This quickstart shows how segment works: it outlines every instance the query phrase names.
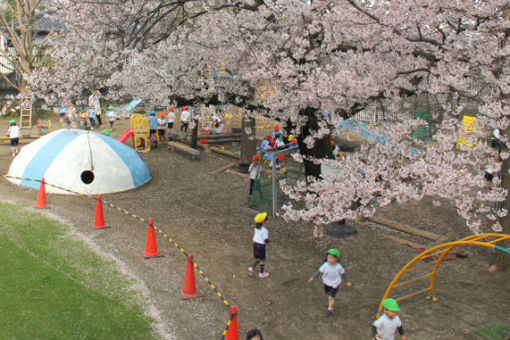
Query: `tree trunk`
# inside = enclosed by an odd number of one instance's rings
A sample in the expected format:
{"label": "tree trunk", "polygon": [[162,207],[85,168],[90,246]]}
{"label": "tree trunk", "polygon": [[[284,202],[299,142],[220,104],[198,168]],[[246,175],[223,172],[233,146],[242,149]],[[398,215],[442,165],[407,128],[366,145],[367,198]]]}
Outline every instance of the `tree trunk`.
{"label": "tree trunk", "polygon": [[[510,271],[510,256],[500,251],[496,251],[495,257],[493,262],[490,268],[491,271]],[[509,191],[510,187],[510,176],[509,172],[510,168],[510,158],[506,158],[508,159],[502,160],[501,179],[501,186]],[[506,214],[508,215],[500,219],[500,223],[503,229],[502,233],[506,234],[510,234],[510,215]],[[503,208],[510,212],[510,198],[507,196],[506,200],[501,203]],[[499,243],[499,245],[506,248],[510,247],[510,243],[508,240],[503,242]],[[509,136],[510,131],[510,127],[503,132],[504,135]]]}
{"label": "tree trunk", "polygon": [[[193,127],[191,133],[191,138],[190,145],[191,147],[196,149],[197,148],[198,134],[198,126],[199,122],[196,118],[199,113],[195,112],[193,112],[192,117]],[[197,109],[199,109],[198,106]]]}
{"label": "tree trunk", "polygon": [[[318,159],[325,159],[323,158],[333,159],[332,149],[330,145],[330,136],[328,135],[319,140],[315,140],[314,146],[309,150],[304,142],[307,137],[319,129],[317,114],[318,116],[322,112],[318,109],[309,107],[300,111],[300,115],[306,116],[307,118],[306,124],[302,127],[299,135],[297,139],[301,156],[309,156]],[[321,165],[306,159],[304,161],[305,175],[306,177],[311,176],[318,178],[321,173]]]}
{"label": "tree trunk", "polygon": [[241,126],[241,149],[240,164],[247,164],[251,163],[252,156],[256,154],[256,146],[257,142],[255,136],[256,138],[255,121],[255,117],[246,115],[247,116],[243,115]]}

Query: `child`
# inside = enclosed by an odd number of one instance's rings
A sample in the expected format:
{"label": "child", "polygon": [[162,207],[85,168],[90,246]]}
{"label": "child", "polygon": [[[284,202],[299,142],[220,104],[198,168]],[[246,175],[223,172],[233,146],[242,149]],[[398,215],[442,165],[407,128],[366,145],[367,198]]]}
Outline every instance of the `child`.
{"label": "child", "polygon": [[257,329],[252,329],[247,333],[246,340],[263,340],[263,337],[261,331]]}
{"label": "child", "polygon": [[274,124],[274,129],[272,135],[272,139],[274,140],[278,139],[279,136],[283,137],[283,133],[280,129],[279,125],[277,123],[275,126]]}
{"label": "child", "polygon": [[107,119],[109,123],[111,131],[113,131],[113,127],[116,117],[116,115],[114,111],[113,112],[114,107],[113,105],[109,105],[107,108],[107,110],[105,113]]}
{"label": "child", "polygon": [[60,117],[59,122],[62,127],[66,127],[65,121],[65,117],[67,113],[67,99],[63,98],[65,99],[62,99],[59,114]]}
{"label": "child", "polygon": [[265,164],[267,164],[272,161],[272,152],[269,152],[270,149],[271,151],[271,142],[275,143],[274,142],[272,139],[272,135],[268,134],[261,144],[262,158],[265,162]]}
{"label": "child", "polygon": [[250,175],[250,189],[249,193],[250,197],[251,197],[254,184],[260,178],[261,168],[259,161],[261,157],[257,154],[252,157],[252,162],[249,167],[248,171]]}
{"label": "child", "polygon": [[97,117],[97,110],[92,108],[88,109],[88,117],[90,122],[91,128],[91,130],[94,130],[95,126],[95,121]]}
{"label": "child", "polygon": [[384,314],[375,321],[372,326],[374,334],[374,340],[394,340],[397,329],[398,330],[402,340],[406,340],[407,338],[404,334],[404,332],[400,318],[397,315],[400,310],[398,304],[393,298],[388,298],[383,301]]}
{"label": "child", "polygon": [[173,106],[169,106],[168,108],[167,121],[168,133],[170,134],[171,129],[173,129],[175,118],[174,108]]}
{"label": "child", "polygon": [[326,312],[326,317],[330,317],[332,315],[335,299],[336,296],[343,278],[346,282],[347,287],[351,287],[352,283],[347,279],[345,270],[339,262],[340,254],[337,249],[332,248],[327,251],[327,258],[316,273],[308,280],[311,284],[317,276],[321,274],[325,292],[328,296],[328,308]]}
{"label": "child", "polygon": [[283,154],[278,154],[276,158],[276,165],[277,169],[279,169],[283,168],[285,160],[285,158]]}
{"label": "child", "polygon": [[[95,110],[95,113],[94,118],[97,119],[100,128],[102,128],[101,111],[101,107],[100,100],[101,94],[99,90],[100,89],[95,89],[89,97],[88,101],[89,105],[89,108]],[[94,124],[90,124],[94,127],[95,125],[95,121]]]}
{"label": "child", "polygon": [[272,138],[272,137],[269,133],[263,141],[262,140],[261,147],[260,146],[261,150],[262,151],[264,152],[267,148],[269,146],[269,142]]}
{"label": "child", "polygon": [[273,149],[276,148],[276,143],[275,141],[271,139],[269,142],[269,146],[266,149],[266,151],[263,158],[269,161],[269,166],[272,167],[273,165]]}
{"label": "child", "polygon": [[187,109],[189,109],[188,106],[183,106],[183,110],[181,113],[181,124],[180,131],[183,132],[183,131],[187,134],[188,129],[189,121],[191,117],[191,112]]}
{"label": "child", "polygon": [[285,145],[284,141],[282,136],[280,136],[275,140],[275,144],[277,148],[283,148]]}
{"label": "child", "polygon": [[334,140],[330,140],[330,145],[332,148],[332,152],[334,157],[337,158],[342,156],[339,146],[336,144]]}
{"label": "child", "polygon": [[69,124],[73,129],[77,128],[78,125],[77,122],[76,108],[75,108],[74,104],[70,103],[69,107],[67,111],[67,119]]}
{"label": "child", "polygon": [[148,119],[149,121],[150,138],[151,142],[155,142],[157,141],[156,136],[156,132],[158,124],[157,118],[155,116],[156,111],[152,110]]}
{"label": "child", "polygon": [[165,113],[164,112],[160,112],[160,116],[157,120],[158,123],[157,130],[160,142],[161,141],[165,139],[166,127],[167,122],[165,117]]}
{"label": "child", "polygon": [[88,113],[86,112],[82,112],[80,115],[80,125],[81,129],[87,129],[87,125]]}
{"label": "child", "polygon": [[18,154],[19,150],[18,151],[19,138],[19,134],[20,130],[18,126],[16,126],[16,123],[14,119],[10,121],[10,127],[8,128],[8,132],[7,134],[10,138],[11,151],[12,157],[14,157]]}
{"label": "child", "polygon": [[220,134],[222,130],[221,128],[222,126],[222,122],[218,115],[215,112],[211,118],[211,131],[212,129],[213,133]]}
{"label": "child", "polygon": [[269,234],[267,228],[267,212],[263,212],[256,215],[254,219],[256,225],[254,231],[253,242],[253,248],[255,261],[252,266],[248,268],[248,274],[252,275],[257,265],[260,264],[260,272],[258,276],[260,278],[265,278],[269,276],[269,272],[265,272],[265,258],[266,260],[265,246],[269,241]]}

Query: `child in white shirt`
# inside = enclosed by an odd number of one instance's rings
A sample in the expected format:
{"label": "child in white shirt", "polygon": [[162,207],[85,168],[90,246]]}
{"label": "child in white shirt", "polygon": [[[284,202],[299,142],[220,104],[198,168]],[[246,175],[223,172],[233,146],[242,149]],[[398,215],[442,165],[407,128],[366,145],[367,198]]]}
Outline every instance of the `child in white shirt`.
{"label": "child in white shirt", "polygon": [[326,312],[326,317],[330,317],[332,315],[335,299],[336,296],[343,278],[346,282],[347,287],[351,287],[352,283],[347,279],[345,270],[339,262],[340,254],[338,250],[334,248],[328,250],[327,255],[327,260],[321,266],[317,272],[308,280],[311,284],[317,276],[321,275],[324,286],[324,290],[328,297],[328,308]]}
{"label": "child in white shirt", "polygon": [[114,107],[113,105],[109,105],[105,114],[110,126],[110,127],[113,132],[113,127],[116,117],[116,115],[114,111],[113,112]]}
{"label": "child in white shirt", "polygon": [[407,338],[404,334],[404,332],[401,321],[397,314],[400,310],[398,303],[393,298],[388,298],[383,301],[384,314],[376,320],[373,324],[374,340],[394,340],[397,329],[403,340],[407,340]]}
{"label": "child in white shirt", "polygon": [[158,137],[160,141],[165,139],[165,137],[167,121],[165,117],[165,113],[164,112],[160,112],[160,116],[157,120],[158,125],[157,126]]}
{"label": "child in white shirt", "polygon": [[176,116],[175,115],[174,108],[173,106],[169,106],[168,108],[167,119],[167,129],[169,134],[170,132],[170,130],[173,129],[174,124]]}
{"label": "child in white shirt", "polygon": [[249,167],[248,171],[250,176],[250,189],[249,194],[251,197],[254,185],[256,181],[260,179],[261,169],[260,160],[260,156],[257,154],[252,157],[252,162]]}
{"label": "child in white shirt", "polygon": [[16,124],[15,120],[13,119],[14,120],[10,120],[10,127],[8,128],[8,132],[7,134],[10,138],[11,151],[12,157],[14,157],[18,154],[19,150],[18,147],[19,141],[19,137],[20,129]]}
{"label": "child in white shirt", "polygon": [[181,124],[180,131],[183,132],[187,133],[189,124],[189,121],[191,117],[191,112],[187,109],[189,109],[188,106],[183,106],[183,110],[181,113]]}
{"label": "child in white shirt", "polygon": [[248,274],[252,275],[258,263],[260,266],[260,272],[258,276],[260,278],[265,278],[269,276],[269,272],[265,272],[265,262],[266,256],[265,247],[268,242],[269,244],[269,234],[267,228],[267,218],[268,220],[267,212],[263,212],[256,215],[254,219],[256,225],[254,230],[253,243],[253,248],[255,261],[252,266],[248,268]]}

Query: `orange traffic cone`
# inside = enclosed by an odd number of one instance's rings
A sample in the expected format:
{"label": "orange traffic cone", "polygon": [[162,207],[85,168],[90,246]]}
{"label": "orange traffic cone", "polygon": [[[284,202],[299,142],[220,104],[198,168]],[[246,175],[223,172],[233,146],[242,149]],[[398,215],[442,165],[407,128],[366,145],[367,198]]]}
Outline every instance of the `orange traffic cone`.
{"label": "orange traffic cone", "polygon": [[150,258],[159,257],[161,256],[158,251],[156,242],[154,229],[153,224],[153,219],[151,218],[148,223],[148,229],[147,233],[146,246],[144,254],[143,254],[145,259]]}
{"label": "orange traffic cone", "polygon": [[45,192],[45,183],[44,176],[41,180],[40,187],[38,192],[37,199],[35,204],[35,208],[45,208],[47,207],[46,203]]}
{"label": "orange traffic cone", "polygon": [[192,262],[193,256],[192,254],[189,254],[188,257],[186,270],[183,287],[181,294],[184,298],[193,298],[197,297],[197,293],[195,281],[194,266]]}
{"label": "orange traffic cone", "polygon": [[102,205],[101,196],[99,196],[97,197],[96,206],[95,217],[93,227],[99,229],[105,228],[105,225],[103,212]]}
{"label": "orange traffic cone", "polygon": [[239,340],[238,328],[237,311],[236,307],[234,304],[231,308],[231,321],[226,335],[225,340]]}

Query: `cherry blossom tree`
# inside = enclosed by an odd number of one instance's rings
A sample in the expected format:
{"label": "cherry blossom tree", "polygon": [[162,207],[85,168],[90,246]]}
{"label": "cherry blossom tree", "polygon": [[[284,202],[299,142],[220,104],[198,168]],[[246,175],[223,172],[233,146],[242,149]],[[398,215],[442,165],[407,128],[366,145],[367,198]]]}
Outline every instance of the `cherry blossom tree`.
{"label": "cherry blossom tree", "polygon": [[[446,0],[386,1],[345,0],[339,1],[254,0],[212,1],[62,1],[55,2],[68,19],[66,32],[58,38],[53,55],[55,62],[33,78],[34,89],[42,89],[41,93],[74,93],[77,97],[88,88],[100,86],[108,89],[110,98],[141,96],[155,101],[181,103],[230,103],[254,110],[279,120],[298,137],[301,152],[296,158],[305,162],[307,179],[293,187],[283,186],[292,201],[283,208],[282,216],[287,219],[311,221],[321,225],[347,218],[372,215],[378,208],[392,203],[431,196],[438,205],[441,198],[452,202],[472,230],[478,233],[491,227],[496,231],[510,232],[508,189],[510,162],[507,146],[510,130],[508,122],[509,70],[508,66],[509,4],[504,0],[451,2]],[[369,137],[360,152],[332,161],[329,141],[338,123],[362,111],[372,110],[375,104],[398,115],[399,119],[371,132],[382,137],[382,142]],[[409,134],[419,125],[402,110],[401,103],[408,98],[423,94],[433,95],[441,107],[429,141],[414,140]],[[477,107],[476,126],[471,132],[463,129],[460,119],[467,104]],[[501,150],[496,151],[483,142],[495,127],[501,131]],[[484,170],[488,165],[500,173],[490,184],[484,178]],[[270,86],[276,90],[275,96],[257,96],[257,87]],[[466,139],[465,143],[457,143],[459,135]],[[221,67],[224,77],[214,71]]]}
{"label": "cherry blossom tree", "polygon": [[8,76],[8,72],[0,72],[0,75],[9,85],[20,93],[24,94],[27,86],[26,76],[32,73],[37,58],[42,55],[48,41],[44,39],[37,39],[36,22],[36,16],[40,7],[44,2],[41,0],[29,0],[25,1],[17,0],[3,2],[0,14],[0,25],[2,34],[5,38],[6,46],[0,49],[0,67],[5,70],[11,70],[21,76],[21,83],[14,82]]}

